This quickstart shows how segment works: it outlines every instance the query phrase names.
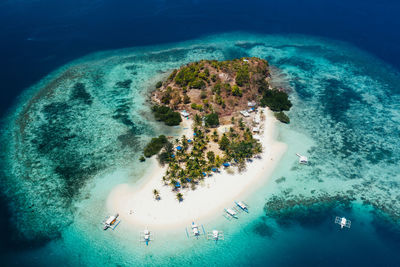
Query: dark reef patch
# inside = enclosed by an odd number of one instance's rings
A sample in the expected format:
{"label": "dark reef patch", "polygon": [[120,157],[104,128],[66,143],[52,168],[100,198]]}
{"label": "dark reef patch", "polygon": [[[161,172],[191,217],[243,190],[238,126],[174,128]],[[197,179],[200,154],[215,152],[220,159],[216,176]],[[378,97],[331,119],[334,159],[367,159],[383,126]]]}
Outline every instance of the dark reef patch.
{"label": "dark reef patch", "polygon": [[251,49],[258,46],[264,46],[265,44],[261,42],[237,42],[236,41],[235,46],[246,49]]}
{"label": "dark reef patch", "polygon": [[262,237],[267,237],[272,238],[275,232],[275,231],[272,227],[268,225],[266,217],[261,217],[260,219],[255,222],[252,226],[252,231],[256,234]]}
{"label": "dark reef patch", "polygon": [[127,130],[126,133],[118,136],[118,141],[120,141],[122,149],[127,147],[137,149],[138,147],[138,138],[136,133],[131,130]]}
{"label": "dark reef patch", "polygon": [[296,224],[298,224],[304,227],[314,227],[323,223],[328,218],[330,218],[336,209],[348,210],[351,209],[351,203],[354,199],[347,196],[337,194],[337,195],[321,194],[317,196],[306,197],[301,195],[297,196],[272,196],[265,204],[264,209],[266,216],[273,219],[281,226],[290,226]]}
{"label": "dark reef patch", "polygon": [[304,71],[311,71],[315,68],[314,63],[310,60],[306,60],[303,58],[293,57],[289,57],[291,58],[286,58],[278,60],[276,63],[278,66],[287,65],[291,65]]}
{"label": "dark reef patch", "polygon": [[79,82],[75,84],[72,89],[70,99],[73,100],[78,100],[88,105],[91,105],[93,101],[91,96],[86,89],[85,84]]}
{"label": "dark reef patch", "polygon": [[132,83],[132,80],[131,79],[128,79],[123,81],[119,81],[116,83],[116,87],[122,88],[129,89]]}
{"label": "dark reef patch", "polygon": [[349,109],[350,105],[356,102],[360,102],[362,101],[361,97],[342,81],[336,79],[331,78],[321,81],[322,90],[320,95],[321,99],[321,103],[323,104],[324,110],[335,122],[346,122],[346,113]]}

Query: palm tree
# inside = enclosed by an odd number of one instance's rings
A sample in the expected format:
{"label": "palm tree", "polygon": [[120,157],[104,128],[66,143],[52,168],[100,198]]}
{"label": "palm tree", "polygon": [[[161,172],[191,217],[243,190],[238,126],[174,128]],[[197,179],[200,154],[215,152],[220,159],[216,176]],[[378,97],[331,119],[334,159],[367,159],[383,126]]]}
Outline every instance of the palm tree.
{"label": "palm tree", "polygon": [[153,192],[153,194],[156,200],[159,200],[160,198],[159,191],[156,189],[154,189]]}
{"label": "palm tree", "polygon": [[212,135],[213,140],[214,142],[218,142],[219,137],[217,132],[215,129]]}
{"label": "palm tree", "polygon": [[195,126],[196,125],[201,125],[202,122],[202,118],[196,113],[194,117]]}
{"label": "palm tree", "polygon": [[176,196],[179,202],[181,202],[183,199],[183,195],[181,193],[177,193]]}

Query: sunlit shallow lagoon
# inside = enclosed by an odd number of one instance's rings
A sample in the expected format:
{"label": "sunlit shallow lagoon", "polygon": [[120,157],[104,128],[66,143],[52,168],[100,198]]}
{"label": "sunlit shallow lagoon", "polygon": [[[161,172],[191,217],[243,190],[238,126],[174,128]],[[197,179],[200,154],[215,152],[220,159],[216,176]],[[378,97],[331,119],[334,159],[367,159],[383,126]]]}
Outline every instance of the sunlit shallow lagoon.
{"label": "sunlit shallow lagoon", "polygon": [[[1,188],[9,200],[17,239],[40,245],[8,255],[10,265],[30,265],[53,266],[58,263],[74,266],[118,265],[123,266],[160,265],[183,266],[266,265],[274,266],[303,265],[394,265],[399,259],[400,233],[399,229],[400,205],[400,137],[400,78],[398,73],[388,65],[348,44],[309,36],[253,35],[242,33],[232,33],[167,45],[100,52],[75,61],[55,71],[25,92],[2,124],[2,170],[6,178]],[[149,110],[148,95],[157,81],[167,76],[171,70],[189,62],[204,59],[226,60],[246,56],[266,58],[277,69],[275,83],[289,89],[293,107],[289,113],[291,124],[279,126],[279,140],[288,144],[288,151],[267,183],[248,198],[251,212],[235,221],[227,221],[218,213],[212,221],[203,222],[207,231],[217,227],[225,232],[225,240],[217,243],[186,238],[185,228],[155,234],[155,241],[147,247],[139,242],[139,231],[122,222],[115,231],[102,231],[101,222],[106,214],[105,201],[111,189],[120,183],[140,184],[151,166],[151,162],[140,163],[138,159],[144,145],[152,136],[160,134],[179,135],[179,128],[167,128],[155,122]],[[333,219],[340,214],[353,220],[351,229],[339,230]],[[299,165],[295,153],[307,154],[310,165]]]}

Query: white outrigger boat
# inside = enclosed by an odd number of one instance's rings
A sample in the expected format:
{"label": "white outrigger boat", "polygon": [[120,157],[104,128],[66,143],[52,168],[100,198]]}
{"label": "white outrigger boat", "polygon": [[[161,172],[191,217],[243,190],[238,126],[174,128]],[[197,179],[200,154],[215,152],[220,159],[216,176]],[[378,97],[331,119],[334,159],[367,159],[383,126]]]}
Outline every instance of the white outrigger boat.
{"label": "white outrigger boat", "polygon": [[213,232],[208,232],[207,235],[207,240],[212,240],[216,242],[219,240],[224,240],[224,233],[222,231],[216,230],[211,231]]}
{"label": "white outrigger boat", "polygon": [[140,240],[138,241],[142,242],[146,242],[145,243],[147,246],[149,242],[154,240],[152,233],[146,228],[144,231],[140,232]]}
{"label": "white outrigger boat", "polygon": [[339,224],[341,227],[342,230],[345,227],[350,228],[351,226],[351,221],[347,219],[344,217],[338,217],[338,215],[335,219],[335,224]]}
{"label": "white outrigger boat", "polygon": [[119,215],[120,214],[117,214],[113,216],[109,216],[103,223],[103,227],[104,225],[103,229],[106,230],[109,228],[112,228],[110,229],[114,230],[120,222],[121,221],[117,219]]}
{"label": "white outrigger boat", "polygon": [[237,218],[236,219],[238,218],[237,215],[236,211],[232,210],[234,209],[228,208],[224,210],[226,211],[225,212],[233,218]]}
{"label": "white outrigger boat", "polygon": [[296,154],[299,158],[299,163],[302,164],[308,164],[308,158],[305,156],[299,155],[301,154],[296,153]]}
{"label": "white outrigger boat", "polygon": [[[192,232],[191,236],[193,236],[197,238],[201,235],[201,231],[199,225],[198,225],[193,221],[191,225],[191,228]],[[204,234],[205,234],[204,226],[202,224],[201,226]],[[187,227],[186,230],[187,237],[191,237],[190,236],[188,232]]]}
{"label": "white outrigger boat", "polygon": [[245,203],[241,201],[237,202],[235,200],[235,204],[242,210],[248,213],[249,212],[248,209],[248,205]]}

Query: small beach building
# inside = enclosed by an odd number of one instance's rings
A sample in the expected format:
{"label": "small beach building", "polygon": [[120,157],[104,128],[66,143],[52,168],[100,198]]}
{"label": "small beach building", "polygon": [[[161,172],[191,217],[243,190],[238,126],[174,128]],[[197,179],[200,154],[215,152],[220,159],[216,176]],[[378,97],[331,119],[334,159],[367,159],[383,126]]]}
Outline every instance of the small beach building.
{"label": "small beach building", "polygon": [[189,117],[190,114],[185,110],[184,110],[180,112],[182,116],[186,118]]}
{"label": "small beach building", "polygon": [[253,127],[253,132],[257,132],[257,134],[260,130],[260,128],[258,127]]}
{"label": "small beach building", "polygon": [[246,110],[242,110],[241,112],[240,110],[240,114],[245,117],[249,117],[250,115]]}
{"label": "small beach building", "polygon": [[248,107],[250,107],[251,109],[251,107],[255,108],[256,106],[256,102],[254,101],[249,101],[248,103]]}
{"label": "small beach building", "polygon": [[261,120],[260,116],[261,115],[257,114],[254,119],[253,121],[255,122],[253,123],[260,124]]}

